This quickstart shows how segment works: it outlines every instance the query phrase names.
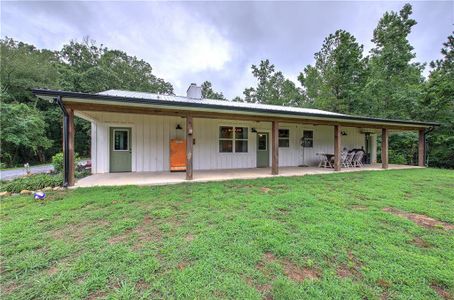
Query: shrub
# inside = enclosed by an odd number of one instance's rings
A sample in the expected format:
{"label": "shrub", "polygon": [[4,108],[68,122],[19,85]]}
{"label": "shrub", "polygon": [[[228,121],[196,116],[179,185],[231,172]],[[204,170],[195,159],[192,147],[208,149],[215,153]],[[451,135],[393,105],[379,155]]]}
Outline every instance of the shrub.
{"label": "shrub", "polygon": [[[62,152],[59,152],[52,157],[52,164],[56,173],[62,173],[64,168],[64,156]],[[74,161],[75,167],[76,169],[77,163],[77,162],[79,158],[77,153],[75,153]]]}
{"label": "shrub", "polygon": [[13,193],[18,193],[22,190],[38,190],[47,187],[52,187],[61,186],[63,182],[63,178],[60,174],[56,175],[46,174],[38,174],[19,178],[9,181],[3,181],[0,187],[0,191],[7,191]]}

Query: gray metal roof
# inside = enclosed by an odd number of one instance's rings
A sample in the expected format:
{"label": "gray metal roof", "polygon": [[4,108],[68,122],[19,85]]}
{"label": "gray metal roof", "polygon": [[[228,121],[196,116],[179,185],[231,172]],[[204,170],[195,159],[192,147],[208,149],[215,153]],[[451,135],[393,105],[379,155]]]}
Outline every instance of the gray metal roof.
{"label": "gray metal roof", "polygon": [[156,94],[154,93],[139,92],[120,90],[116,90],[112,89],[98,93],[100,95],[130,98],[143,99],[156,100],[169,101],[182,104],[187,103],[193,104],[195,102],[212,106],[217,106],[222,107],[229,106],[233,108],[246,108],[260,110],[269,110],[287,112],[291,112],[309,114],[320,115],[343,116],[348,116],[342,114],[316,109],[292,107],[288,106],[284,106],[272,105],[253,103],[237,102],[225,100],[209,99],[197,99],[181,96]]}
{"label": "gray metal roof", "polygon": [[315,109],[250,103],[236,102],[224,100],[206,99],[197,99],[180,96],[118,90],[110,90],[102,92],[96,94],[44,89],[32,89],[33,93],[39,97],[48,101],[52,101],[55,97],[62,97],[64,102],[67,98],[71,101],[79,101],[93,103],[115,103],[127,105],[152,106],[172,107],[176,108],[194,110],[217,111],[227,111],[245,114],[282,115],[305,118],[316,119],[326,119],[338,121],[349,121],[364,124],[389,125],[402,125],[415,128],[439,126],[439,123],[423,121],[401,120],[377,118],[342,114]]}

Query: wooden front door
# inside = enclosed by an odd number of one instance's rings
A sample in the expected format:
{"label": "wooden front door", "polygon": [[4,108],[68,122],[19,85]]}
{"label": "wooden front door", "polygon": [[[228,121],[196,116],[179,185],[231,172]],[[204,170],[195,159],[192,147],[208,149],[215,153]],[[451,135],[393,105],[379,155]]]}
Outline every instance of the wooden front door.
{"label": "wooden front door", "polygon": [[110,172],[131,172],[132,168],[131,130],[131,128],[110,127]]}

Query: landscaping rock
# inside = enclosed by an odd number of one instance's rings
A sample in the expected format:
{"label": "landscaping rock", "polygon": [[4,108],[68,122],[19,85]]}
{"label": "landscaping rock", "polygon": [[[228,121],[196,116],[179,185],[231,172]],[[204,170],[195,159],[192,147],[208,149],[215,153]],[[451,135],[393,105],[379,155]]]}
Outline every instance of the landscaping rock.
{"label": "landscaping rock", "polygon": [[58,187],[55,187],[51,190],[56,191],[60,189],[60,187],[56,186]]}
{"label": "landscaping rock", "polygon": [[0,192],[0,197],[6,197],[11,195],[11,193],[6,191],[4,192]]}
{"label": "landscaping rock", "polygon": [[41,190],[44,192],[52,190],[52,187],[46,187]]}
{"label": "landscaping rock", "polygon": [[20,194],[23,195],[32,194],[32,191],[28,190],[24,189],[26,190],[21,190]]}

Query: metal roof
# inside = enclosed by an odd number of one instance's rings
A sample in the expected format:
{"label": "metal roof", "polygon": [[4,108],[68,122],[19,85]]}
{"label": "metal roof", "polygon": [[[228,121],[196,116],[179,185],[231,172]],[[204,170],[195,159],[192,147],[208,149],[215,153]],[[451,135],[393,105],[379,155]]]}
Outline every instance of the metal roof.
{"label": "metal roof", "polygon": [[318,118],[360,122],[398,124],[403,125],[425,127],[439,126],[439,123],[404,120],[399,120],[367,117],[342,114],[316,109],[271,105],[254,103],[236,102],[226,100],[206,99],[198,99],[181,96],[158,94],[152,93],[117,90],[109,90],[95,94],[42,89],[33,89],[33,93],[42,98],[49,100],[53,97],[59,96],[73,100],[78,99],[85,99],[91,102],[112,102],[139,105],[144,106],[151,105],[168,106],[184,108],[219,111],[219,110],[246,113],[254,113],[308,117],[314,119]]}
{"label": "metal roof", "polygon": [[237,102],[225,100],[209,99],[196,99],[182,96],[168,95],[157,94],[153,93],[139,92],[120,90],[115,90],[113,89],[97,93],[98,95],[102,95],[129,98],[144,99],[155,100],[170,101],[183,104],[188,103],[193,104],[194,102],[215,107],[218,106],[225,107],[225,106],[241,108],[250,108],[258,110],[269,110],[310,114],[323,115],[333,115],[340,116],[341,114],[317,109],[303,108],[285,106],[271,105],[255,103]]}

